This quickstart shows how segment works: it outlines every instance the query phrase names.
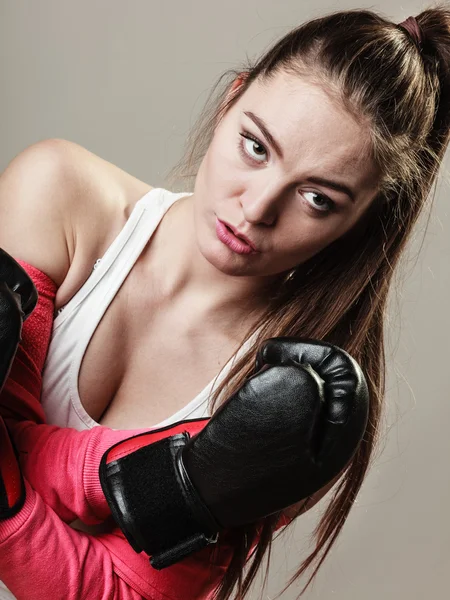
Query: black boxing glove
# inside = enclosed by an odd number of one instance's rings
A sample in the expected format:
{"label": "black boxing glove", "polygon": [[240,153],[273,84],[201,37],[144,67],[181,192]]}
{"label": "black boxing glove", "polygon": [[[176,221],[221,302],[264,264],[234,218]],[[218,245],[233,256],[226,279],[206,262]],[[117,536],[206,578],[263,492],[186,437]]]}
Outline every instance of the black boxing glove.
{"label": "black boxing glove", "polygon": [[315,493],[332,480],[347,464],[358,447],[367,425],[369,396],[366,382],[360,367],[349,354],[335,346],[317,341],[288,338],[273,338],[264,343],[257,354],[256,372],[231,398],[221,405],[212,418],[194,437],[190,437],[188,422],[172,436],[166,427],[167,438],[153,441],[151,432],[122,441],[106,452],[100,465],[100,481],[114,518],[135,550],[149,553],[152,566],[159,569],[169,566],[198,549],[216,541],[220,530],[253,522],[287,507]]}
{"label": "black boxing glove", "polygon": [[[0,393],[7,378],[21,338],[22,324],[36,306],[38,295],[34,284],[22,267],[8,254],[0,248]],[[5,424],[0,416],[0,520],[12,517],[22,508],[25,498],[25,489],[17,458],[17,454],[14,448]]]}

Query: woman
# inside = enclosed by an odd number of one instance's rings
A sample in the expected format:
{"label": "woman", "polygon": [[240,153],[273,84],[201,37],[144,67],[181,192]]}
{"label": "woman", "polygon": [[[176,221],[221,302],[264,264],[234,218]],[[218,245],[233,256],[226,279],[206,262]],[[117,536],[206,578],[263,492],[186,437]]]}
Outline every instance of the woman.
{"label": "woman", "polygon": [[[54,331],[44,372],[42,403],[49,422],[83,428],[101,424],[120,429],[159,425],[188,416],[200,416],[205,398],[183,407],[213,378],[241,346],[241,351],[215,390],[210,411],[214,410],[220,393],[236,391],[253,368],[255,350],[268,336],[298,336],[329,341],[351,353],[367,376],[371,400],[369,424],[361,446],[344,474],[318,527],[318,545],[295,576],[299,576],[320,557],[310,582],[340,531],[366,474],[376,441],[384,389],[383,314],[394,269],[429,193],[448,143],[450,12],[437,6],[398,26],[369,11],[341,11],[309,22],[287,34],[253,66],[246,69],[220,97],[204,126],[196,128],[186,166],[195,168],[201,158],[192,195],[157,191],[71,143],[50,140],[29,148],[11,163],[0,180],[0,238],[5,251],[45,272],[57,285]],[[250,547],[244,537],[236,542],[233,560],[221,583],[220,600],[230,597]],[[242,593],[247,590],[270,543],[274,523],[266,521]],[[133,238],[143,215],[154,209],[141,237]],[[291,516],[310,507],[320,494],[307,505],[292,507]],[[96,308],[99,312],[80,334],[80,328]],[[151,407],[146,397],[149,379],[153,387]],[[103,305],[95,304],[95,289]],[[114,264],[119,270],[108,280]],[[60,378],[70,368],[70,378]]]}

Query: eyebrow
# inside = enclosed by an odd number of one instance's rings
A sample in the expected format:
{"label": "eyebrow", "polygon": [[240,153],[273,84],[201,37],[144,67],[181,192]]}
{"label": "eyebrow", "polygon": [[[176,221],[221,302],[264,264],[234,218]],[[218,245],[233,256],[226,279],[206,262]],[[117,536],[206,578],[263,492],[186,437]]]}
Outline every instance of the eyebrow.
{"label": "eyebrow", "polygon": [[[278,155],[282,158],[284,157],[281,147],[269,130],[265,122],[251,111],[244,111],[244,114],[252,120],[260,130],[268,142],[275,150]],[[354,203],[356,199],[354,191],[346,185],[332,180],[317,176],[312,176],[307,178],[307,181],[328,187],[337,191],[345,193],[350,199]]]}

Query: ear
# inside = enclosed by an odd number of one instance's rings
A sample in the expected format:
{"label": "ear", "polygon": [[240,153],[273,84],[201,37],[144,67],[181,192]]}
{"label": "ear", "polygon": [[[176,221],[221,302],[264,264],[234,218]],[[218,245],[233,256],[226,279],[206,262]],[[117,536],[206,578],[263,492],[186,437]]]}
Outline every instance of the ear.
{"label": "ear", "polygon": [[237,76],[231,85],[230,89],[228,90],[227,97],[234,96],[235,92],[245,83],[249,75],[249,72],[243,71]]}
{"label": "ear", "polygon": [[216,121],[217,125],[221,120],[228,104],[230,102],[233,100],[240,87],[245,83],[248,77],[249,72],[243,71],[235,78],[227,92],[218,112],[218,117]]}

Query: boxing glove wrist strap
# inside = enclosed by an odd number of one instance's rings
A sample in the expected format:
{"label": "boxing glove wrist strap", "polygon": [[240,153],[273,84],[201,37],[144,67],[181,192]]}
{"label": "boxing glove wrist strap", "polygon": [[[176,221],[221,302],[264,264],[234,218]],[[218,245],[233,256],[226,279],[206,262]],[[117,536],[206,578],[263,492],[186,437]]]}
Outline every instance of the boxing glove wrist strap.
{"label": "boxing glove wrist strap", "polygon": [[156,569],[162,569],[203,548],[209,544],[217,542],[220,527],[199,496],[186,471],[182,459],[182,451],[190,437],[189,433],[183,432],[152,443],[148,441],[151,437],[147,434],[141,434],[117,444],[108,450],[103,456],[99,471],[102,488],[115,520],[136,552],[144,551],[150,555],[150,564]]}

